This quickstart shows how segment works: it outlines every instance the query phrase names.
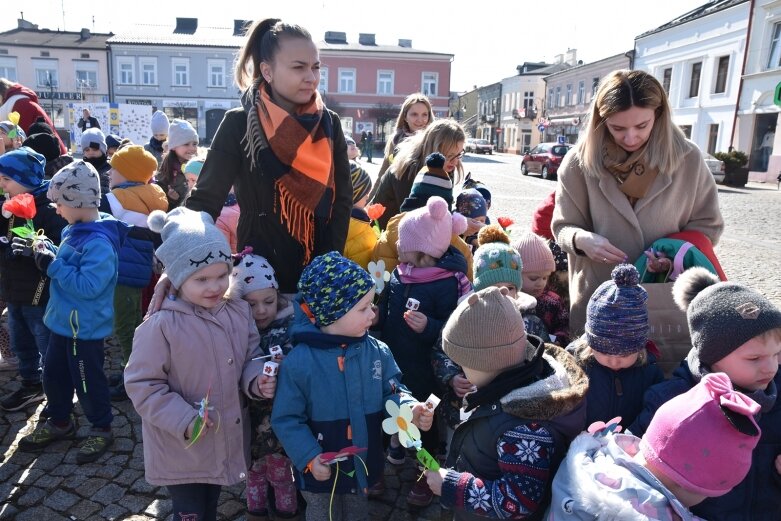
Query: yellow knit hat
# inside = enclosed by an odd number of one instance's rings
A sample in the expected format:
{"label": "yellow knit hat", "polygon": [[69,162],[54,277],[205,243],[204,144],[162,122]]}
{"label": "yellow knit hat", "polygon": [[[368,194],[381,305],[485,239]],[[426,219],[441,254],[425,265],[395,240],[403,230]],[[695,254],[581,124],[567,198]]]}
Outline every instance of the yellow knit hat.
{"label": "yellow knit hat", "polygon": [[115,152],[110,161],[111,166],[115,169],[125,178],[129,181],[147,183],[155,173],[158,166],[155,157],[139,145],[132,145]]}

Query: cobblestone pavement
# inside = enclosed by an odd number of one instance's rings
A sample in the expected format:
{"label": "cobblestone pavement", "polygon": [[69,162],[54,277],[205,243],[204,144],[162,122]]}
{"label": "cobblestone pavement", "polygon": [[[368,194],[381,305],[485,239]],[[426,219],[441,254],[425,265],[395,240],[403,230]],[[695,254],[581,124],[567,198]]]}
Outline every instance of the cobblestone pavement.
{"label": "cobblestone pavement", "polygon": [[[129,401],[114,403],[114,445],[97,463],[81,465],[75,463],[77,442],[59,442],[39,454],[21,452],[17,446],[19,438],[33,429],[43,406],[37,405],[16,413],[0,413],[0,519],[25,521],[130,519],[134,521],[170,519],[171,506],[164,489],[151,486],[144,480],[140,421]],[[719,187],[720,202],[727,226],[717,251],[729,277],[753,285],[781,306],[781,238],[777,230],[781,224],[781,192],[775,191],[775,185],[750,184],[745,188]],[[493,194],[492,216],[508,215],[521,227],[528,226],[535,207],[555,186],[554,182],[520,175],[518,156],[497,154],[492,156],[466,156],[465,167],[478,179],[488,184]],[[413,511],[406,507],[405,497],[418,475],[410,459],[402,468],[386,467],[386,492],[382,498],[370,502],[372,520],[446,520],[452,517],[435,502],[424,510]],[[220,519],[239,520],[244,518],[243,484],[224,489],[219,506]],[[13,372],[0,372],[0,391],[3,395],[16,389],[19,384]],[[107,373],[118,371],[118,348],[109,341]],[[81,414],[79,438],[85,437],[89,426]],[[374,176],[380,165],[376,163],[363,165]]]}

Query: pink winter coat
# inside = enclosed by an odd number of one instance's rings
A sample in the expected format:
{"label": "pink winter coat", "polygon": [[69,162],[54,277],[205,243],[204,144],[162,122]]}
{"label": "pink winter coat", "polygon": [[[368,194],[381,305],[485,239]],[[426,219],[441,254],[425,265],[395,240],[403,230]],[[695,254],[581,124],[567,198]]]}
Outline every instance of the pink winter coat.
{"label": "pink winter coat", "polygon": [[223,206],[220,214],[215,224],[222,232],[228,241],[232,252],[237,253],[237,230],[240,213],[238,203],[231,206]]}
{"label": "pink winter coat", "polygon": [[[255,398],[249,387],[255,388],[255,378],[262,372],[264,360],[250,361],[260,354],[259,335],[248,304],[241,300],[227,300],[210,310],[180,300],[165,300],[160,310],[136,328],[131,356],[124,373],[126,391],[142,420],[142,427],[146,480],[152,485],[167,485],[191,483],[230,485],[245,480],[249,458],[249,422],[246,397]],[[198,404],[211,389],[209,416],[215,426],[206,431],[197,442],[188,448],[189,441],[184,437],[187,427],[198,415]]]}

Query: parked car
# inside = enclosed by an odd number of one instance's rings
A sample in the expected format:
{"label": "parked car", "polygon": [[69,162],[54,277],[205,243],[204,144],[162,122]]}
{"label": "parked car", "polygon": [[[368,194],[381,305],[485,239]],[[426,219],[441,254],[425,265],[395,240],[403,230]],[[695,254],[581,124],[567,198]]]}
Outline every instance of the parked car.
{"label": "parked car", "polygon": [[712,174],[716,183],[719,184],[723,184],[725,177],[725,167],[724,162],[708,154],[703,154],[705,162]]}
{"label": "parked car", "polygon": [[465,144],[464,152],[469,153],[473,153],[475,149],[475,141],[477,141],[473,138],[467,138]]}
{"label": "parked car", "polygon": [[479,154],[493,154],[494,145],[490,144],[487,139],[475,139],[473,145],[473,152]]}
{"label": "parked car", "polygon": [[568,144],[561,144],[553,142],[539,144],[523,156],[521,164],[521,171],[524,176],[530,173],[540,173],[542,179],[550,179],[556,176],[558,168],[563,158],[574,145]]}

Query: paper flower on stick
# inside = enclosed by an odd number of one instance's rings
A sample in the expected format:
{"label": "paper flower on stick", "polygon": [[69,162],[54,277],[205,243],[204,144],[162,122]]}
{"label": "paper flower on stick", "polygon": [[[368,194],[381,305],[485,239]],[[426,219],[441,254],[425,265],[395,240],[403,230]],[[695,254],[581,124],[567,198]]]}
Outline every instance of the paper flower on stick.
{"label": "paper flower on stick", "polygon": [[20,119],[20,114],[15,111],[9,114],[8,119],[14,126],[7,134],[8,138],[13,139],[18,136],[18,126]]}
{"label": "paper flower on stick", "polygon": [[514,222],[512,218],[504,216],[497,218],[497,221],[504,231],[507,231],[508,227],[515,223]]}
{"label": "paper flower on stick", "polygon": [[34,198],[30,193],[25,193],[14,196],[3,204],[3,215],[10,219],[11,215],[26,220],[25,226],[14,227],[11,231],[21,238],[29,238],[36,235],[35,228],[32,219],[36,214],[37,211]]}
{"label": "paper flower on stick", "polygon": [[[196,418],[191,435],[190,442],[185,448],[188,448],[195,444],[200,439],[209,420],[209,413],[214,410],[214,407],[210,406],[210,400],[211,386],[210,386],[205,397],[198,402],[194,402],[197,407],[198,405],[198,415]],[[218,414],[216,431],[219,431],[219,412]]]}
{"label": "paper flower on stick", "polygon": [[383,205],[379,203],[375,203],[366,207],[365,210],[370,220],[373,222],[372,227],[379,238],[380,233],[381,233],[379,224],[378,219],[385,213],[386,209]]}
{"label": "paper flower on stick", "polygon": [[344,461],[353,456],[357,456],[360,452],[365,452],[368,448],[363,448],[352,445],[335,452],[328,452],[320,454],[320,459],[323,464],[329,465],[338,462]]}
{"label": "paper flower on stick", "polygon": [[408,403],[404,403],[399,406],[392,400],[388,400],[385,407],[390,417],[384,420],[382,426],[384,432],[390,435],[398,434],[399,440],[402,445],[407,448],[415,448],[417,452],[416,456],[419,462],[426,468],[430,470],[435,471],[440,468],[436,459],[427,451],[422,446],[420,439],[420,430],[412,423],[413,415],[412,408]]}
{"label": "paper flower on stick", "polygon": [[376,293],[379,295],[384,290],[386,282],[390,280],[390,273],[385,268],[385,261],[381,259],[376,262],[368,262],[368,271],[374,281],[376,288]]}

